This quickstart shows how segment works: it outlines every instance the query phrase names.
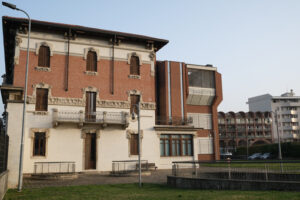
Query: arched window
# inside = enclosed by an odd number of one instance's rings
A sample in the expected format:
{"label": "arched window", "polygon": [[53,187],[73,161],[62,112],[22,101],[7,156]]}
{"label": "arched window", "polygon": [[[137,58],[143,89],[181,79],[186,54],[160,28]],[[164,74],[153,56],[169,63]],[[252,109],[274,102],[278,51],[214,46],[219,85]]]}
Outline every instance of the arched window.
{"label": "arched window", "polygon": [[97,56],[96,52],[92,51],[88,51],[87,55],[86,68],[87,71],[97,72]]}
{"label": "arched window", "polygon": [[130,74],[133,75],[140,75],[139,61],[139,57],[135,56],[131,56],[130,63]]}
{"label": "arched window", "polygon": [[50,67],[50,48],[48,46],[42,45],[42,47],[41,45],[39,49],[38,60],[38,66],[43,67]]}

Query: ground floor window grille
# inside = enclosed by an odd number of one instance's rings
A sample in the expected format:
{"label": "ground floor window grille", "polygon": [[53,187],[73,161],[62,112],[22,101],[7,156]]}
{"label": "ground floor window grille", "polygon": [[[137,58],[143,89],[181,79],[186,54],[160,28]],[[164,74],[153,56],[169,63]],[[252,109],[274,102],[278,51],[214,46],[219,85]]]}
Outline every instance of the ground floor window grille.
{"label": "ground floor window grille", "polygon": [[33,152],[33,156],[45,156],[46,143],[46,139],[45,132],[35,132],[34,139],[34,145]]}

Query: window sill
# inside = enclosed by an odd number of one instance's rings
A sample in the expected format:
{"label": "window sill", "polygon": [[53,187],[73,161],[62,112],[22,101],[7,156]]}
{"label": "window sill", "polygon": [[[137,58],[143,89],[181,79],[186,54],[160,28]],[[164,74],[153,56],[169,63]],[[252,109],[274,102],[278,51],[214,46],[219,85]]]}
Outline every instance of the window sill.
{"label": "window sill", "polygon": [[33,114],[36,115],[48,115],[48,111],[33,111]]}
{"label": "window sill", "polygon": [[36,66],[35,69],[35,71],[44,72],[51,72],[51,68],[50,67],[46,67]]}
{"label": "window sill", "polygon": [[128,75],[128,78],[133,79],[141,79],[141,76],[139,75]]}
{"label": "window sill", "polygon": [[159,156],[162,158],[172,158],[185,157],[193,157],[193,155],[187,155],[185,156]]}
{"label": "window sill", "polygon": [[98,72],[90,71],[86,71],[84,72],[86,75],[97,76],[98,74]]}
{"label": "window sill", "polygon": [[36,155],[32,155],[31,158],[34,159],[46,159],[46,156]]}

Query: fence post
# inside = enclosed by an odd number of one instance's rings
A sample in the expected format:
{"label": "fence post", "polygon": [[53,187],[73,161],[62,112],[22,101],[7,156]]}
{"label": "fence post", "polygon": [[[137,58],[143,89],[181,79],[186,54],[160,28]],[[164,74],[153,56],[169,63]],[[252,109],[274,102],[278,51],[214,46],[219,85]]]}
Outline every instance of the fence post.
{"label": "fence post", "polygon": [[267,163],[265,163],[265,178],[267,182],[268,180],[268,172]]}
{"label": "fence post", "polygon": [[228,161],[228,179],[231,180],[231,170],[230,159],[228,159],[227,163]]}

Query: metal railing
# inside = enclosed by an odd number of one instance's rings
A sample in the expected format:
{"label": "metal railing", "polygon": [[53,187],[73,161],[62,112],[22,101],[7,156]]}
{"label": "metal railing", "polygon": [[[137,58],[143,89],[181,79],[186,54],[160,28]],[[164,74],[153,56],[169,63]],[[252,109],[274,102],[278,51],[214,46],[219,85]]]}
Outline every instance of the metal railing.
{"label": "metal railing", "polygon": [[192,125],[193,123],[193,118],[191,117],[183,117],[185,118],[179,117],[171,117],[171,118],[164,116],[156,116],[156,124],[159,125]]}
{"label": "metal railing", "polygon": [[61,122],[70,123],[88,123],[109,124],[113,124],[128,125],[129,123],[129,113],[125,112],[113,112],[99,111],[95,112],[85,113],[82,111],[69,111],[65,110],[63,111],[59,111],[55,108],[53,111],[53,122],[56,123],[63,123]]}
{"label": "metal railing", "polygon": [[75,162],[35,162],[34,165],[34,174],[49,174],[66,173],[74,173],[75,171]]}
{"label": "metal railing", "polygon": [[[114,175],[118,175],[134,173],[138,173],[139,169],[138,160],[123,160],[119,161],[112,161],[112,170],[111,174]],[[144,171],[148,171],[150,167],[149,164],[147,160],[141,160],[141,170]]]}
{"label": "metal railing", "polygon": [[255,181],[259,180],[264,181],[295,181],[300,182],[300,161],[261,161],[249,162],[241,161],[220,161],[210,162],[184,161],[182,162],[173,162],[172,173],[173,176],[183,177],[187,177],[203,179],[216,179],[239,180],[244,180]]}

